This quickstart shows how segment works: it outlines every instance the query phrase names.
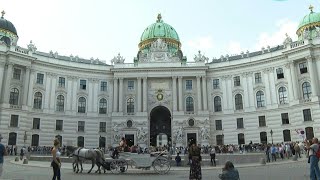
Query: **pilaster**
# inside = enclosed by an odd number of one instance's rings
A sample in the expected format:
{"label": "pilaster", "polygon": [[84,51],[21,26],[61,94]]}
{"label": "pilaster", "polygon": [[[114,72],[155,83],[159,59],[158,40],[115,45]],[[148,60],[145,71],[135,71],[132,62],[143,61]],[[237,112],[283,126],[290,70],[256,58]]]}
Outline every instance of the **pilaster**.
{"label": "pilaster", "polygon": [[207,106],[207,84],[206,77],[204,76],[202,76],[202,87],[203,101],[203,110],[206,111],[207,111],[208,107]]}
{"label": "pilaster", "polygon": [[319,88],[317,81],[318,83],[317,75],[316,77],[317,72],[316,74],[316,69],[313,67],[315,66],[314,63],[314,58],[312,56],[308,56],[307,58],[306,56],[308,66],[311,83],[312,96],[318,96],[319,92],[318,94],[318,86]]}
{"label": "pilaster", "polygon": [[197,81],[197,100],[198,104],[197,102],[198,106],[198,111],[202,111],[202,104],[201,97],[202,99],[201,94],[201,78],[200,80],[201,76],[198,76],[196,77]]}
{"label": "pilaster", "polygon": [[173,91],[172,93],[173,95],[173,111],[177,111],[177,78],[178,77],[174,76],[172,78],[172,85],[173,89],[172,87]]}
{"label": "pilaster", "polygon": [[137,85],[138,89],[137,94],[138,92],[136,99],[137,97],[137,111],[140,112],[142,111],[141,97],[142,95],[141,93],[142,89],[141,84],[142,86],[141,81],[141,77],[138,77],[137,80]]}
{"label": "pilaster", "polygon": [[11,80],[13,76],[13,65],[15,64],[11,63],[8,63],[7,66],[7,70],[6,79],[4,87],[3,99],[2,97],[4,103],[8,104],[9,103],[10,91]]}
{"label": "pilaster", "polygon": [[183,98],[182,93],[182,78],[180,75],[178,78],[178,84],[179,88],[178,86],[179,94],[179,111],[184,111],[183,108],[183,101],[182,96]]}
{"label": "pilaster", "polygon": [[144,77],[143,80],[143,112],[147,112],[147,90],[148,92],[147,87],[147,77]]}
{"label": "pilaster", "polygon": [[118,112],[118,78],[114,78],[113,87],[114,87],[113,96],[113,112]]}
{"label": "pilaster", "polygon": [[119,112],[123,112],[123,78],[119,78]]}

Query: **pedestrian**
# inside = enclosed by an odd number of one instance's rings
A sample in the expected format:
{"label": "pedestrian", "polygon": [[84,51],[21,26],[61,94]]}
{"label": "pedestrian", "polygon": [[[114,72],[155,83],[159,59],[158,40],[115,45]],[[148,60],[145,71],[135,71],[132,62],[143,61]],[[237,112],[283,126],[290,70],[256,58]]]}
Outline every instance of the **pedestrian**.
{"label": "pedestrian", "polygon": [[214,145],[211,149],[210,153],[211,161],[211,165],[214,166],[212,165],[216,166],[216,161],[215,160],[216,154],[215,147]]}
{"label": "pedestrian", "polygon": [[1,142],[2,137],[0,133],[0,178],[1,178],[3,170],[4,156],[8,155],[6,149],[5,151],[5,147]]}
{"label": "pedestrian", "polygon": [[225,164],[225,165],[222,169],[222,174],[219,174],[219,178],[222,180],[240,180],[239,173],[237,169],[235,169],[233,163],[229,161],[228,160]]}
{"label": "pedestrian", "polygon": [[177,153],[177,154],[176,158],[175,156],[176,166],[181,166],[181,158],[180,153]]}
{"label": "pedestrian", "polygon": [[51,166],[53,167],[53,176],[52,180],[61,180],[61,175],[60,171],[61,165],[61,161],[60,159],[61,153],[60,153],[58,148],[59,148],[60,143],[58,139],[54,139],[53,143],[54,145],[54,146],[51,152],[52,154],[52,156],[53,160],[52,158]]}
{"label": "pedestrian", "polygon": [[189,180],[200,180],[202,179],[201,166],[200,162],[201,160],[201,149],[194,143],[196,142],[192,142],[190,147],[189,150],[189,155],[191,159],[191,162],[189,176]]}
{"label": "pedestrian", "polygon": [[319,164],[319,160],[317,156],[316,155],[317,150],[318,152],[319,147],[318,143],[318,138],[313,138],[312,140],[312,144],[311,144],[307,141],[306,140],[307,149],[309,152],[309,161],[308,161],[310,164],[310,179],[313,180],[320,180],[320,175]]}

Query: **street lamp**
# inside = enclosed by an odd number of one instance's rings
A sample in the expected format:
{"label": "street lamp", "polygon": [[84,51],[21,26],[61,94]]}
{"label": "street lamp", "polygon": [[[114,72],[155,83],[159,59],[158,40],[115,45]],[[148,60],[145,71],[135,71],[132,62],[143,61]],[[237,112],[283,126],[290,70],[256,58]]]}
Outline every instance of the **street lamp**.
{"label": "street lamp", "polygon": [[273,130],[271,128],[270,133],[272,141],[272,145],[273,143]]}

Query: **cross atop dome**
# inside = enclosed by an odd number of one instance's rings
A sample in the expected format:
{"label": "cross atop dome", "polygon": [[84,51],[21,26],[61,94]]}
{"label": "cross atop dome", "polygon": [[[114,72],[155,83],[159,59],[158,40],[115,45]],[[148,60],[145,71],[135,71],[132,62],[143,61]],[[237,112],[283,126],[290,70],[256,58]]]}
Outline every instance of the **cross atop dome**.
{"label": "cross atop dome", "polygon": [[315,8],[311,5],[310,4],[309,9],[311,12],[312,13],[313,12],[313,8]]}
{"label": "cross atop dome", "polygon": [[161,22],[162,21],[162,17],[160,12],[157,17],[157,22]]}
{"label": "cross atop dome", "polygon": [[1,18],[4,18],[5,13],[4,9],[1,13],[2,14]]}

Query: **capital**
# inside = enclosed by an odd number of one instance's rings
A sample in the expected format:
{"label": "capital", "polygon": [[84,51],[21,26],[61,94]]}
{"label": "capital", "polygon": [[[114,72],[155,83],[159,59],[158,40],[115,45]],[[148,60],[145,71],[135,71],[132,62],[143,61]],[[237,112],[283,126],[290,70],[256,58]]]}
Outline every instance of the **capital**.
{"label": "capital", "polygon": [[314,57],[312,56],[308,56],[304,58],[308,61],[309,61],[309,62],[314,60]]}

